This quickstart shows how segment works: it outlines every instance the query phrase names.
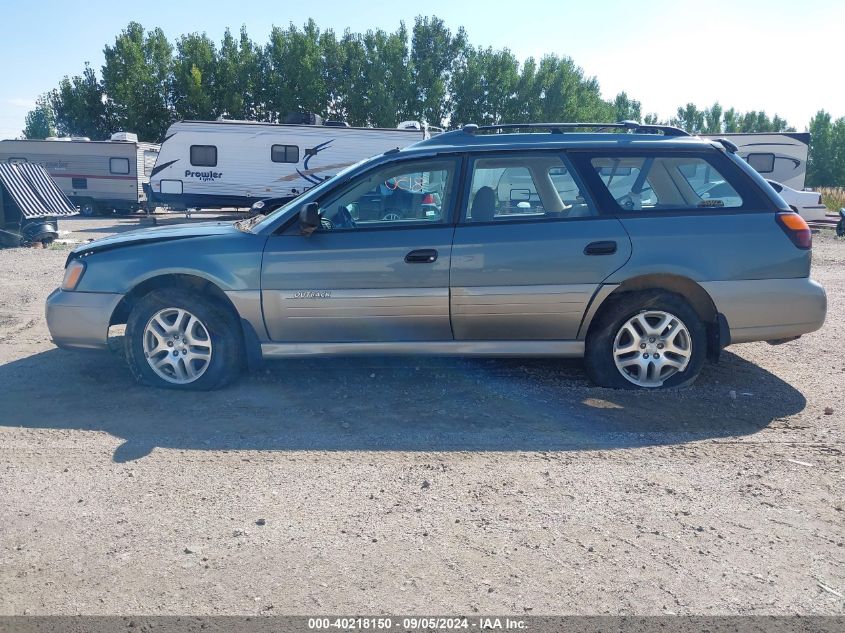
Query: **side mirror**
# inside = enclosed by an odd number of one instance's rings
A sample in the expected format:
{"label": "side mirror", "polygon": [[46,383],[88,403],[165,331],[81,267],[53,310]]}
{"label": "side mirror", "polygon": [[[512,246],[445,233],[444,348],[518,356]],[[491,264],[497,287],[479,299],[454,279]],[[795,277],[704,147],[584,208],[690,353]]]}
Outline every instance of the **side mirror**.
{"label": "side mirror", "polygon": [[320,227],[320,221],[319,204],[314,201],[303,206],[299,213],[299,225],[302,236],[310,236],[316,229]]}

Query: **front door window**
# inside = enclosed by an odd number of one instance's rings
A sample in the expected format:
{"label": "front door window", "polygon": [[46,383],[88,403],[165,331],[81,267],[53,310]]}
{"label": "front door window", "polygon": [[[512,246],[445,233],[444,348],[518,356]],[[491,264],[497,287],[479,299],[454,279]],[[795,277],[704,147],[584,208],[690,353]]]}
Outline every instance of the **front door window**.
{"label": "front door window", "polygon": [[376,168],[354,181],[340,192],[321,202],[322,231],[349,230],[365,228],[393,228],[406,226],[443,224],[449,221],[449,211],[454,187],[456,159],[447,158],[421,161],[400,162]]}

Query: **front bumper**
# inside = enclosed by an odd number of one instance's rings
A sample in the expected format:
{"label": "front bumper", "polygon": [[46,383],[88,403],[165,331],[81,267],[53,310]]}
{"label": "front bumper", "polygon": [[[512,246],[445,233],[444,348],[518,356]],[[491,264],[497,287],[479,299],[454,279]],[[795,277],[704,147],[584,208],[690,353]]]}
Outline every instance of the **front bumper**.
{"label": "front bumper", "polygon": [[826,317],[826,293],[821,285],[809,278],[779,279],[707,282],[701,284],[712,298],[718,311],[726,317],[729,326],[731,343],[741,343],[755,341],[772,341],[794,338],[821,328]]}
{"label": "front bumper", "polygon": [[71,292],[56,289],[48,297],[46,303],[46,320],[53,340],[58,347],[72,349],[106,349],[109,323],[112,315],[123,295],[111,293]]}

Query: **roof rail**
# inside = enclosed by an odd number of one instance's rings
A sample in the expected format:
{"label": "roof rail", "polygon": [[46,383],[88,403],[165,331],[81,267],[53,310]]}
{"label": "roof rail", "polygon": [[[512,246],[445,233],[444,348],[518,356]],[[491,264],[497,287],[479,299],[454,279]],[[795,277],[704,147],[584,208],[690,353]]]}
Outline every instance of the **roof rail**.
{"label": "roof rail", "polygon": [[466,134],[473,135],[481,131],[532,129],[545,129],[554,134],[560,134],[567,130],[590,128],[600,130],[610,128],[624,129],[634,132],[656,133],[661,132],[666,136],[689,136],[688,132],[676,127],[665,125],[642,124],[637,121],[626,120],[615,123],[583,123],[573,122],[551,123],[518,123],[500,124],[479,126],[474,124],[464,125],[461,131]]}

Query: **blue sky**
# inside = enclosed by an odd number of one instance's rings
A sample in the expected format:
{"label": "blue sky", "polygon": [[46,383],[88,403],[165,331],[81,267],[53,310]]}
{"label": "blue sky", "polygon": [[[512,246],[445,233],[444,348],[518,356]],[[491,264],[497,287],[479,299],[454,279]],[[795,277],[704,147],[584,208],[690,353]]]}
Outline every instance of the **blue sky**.
{"label": "blue sky", "polygon": [[815,111],[824,108],[837,117],[845,115],[845,31],[845,3],[815,0],[748,0],[692,2],[659,0],[579,2],[496,1],[404,2],[322,0],[318,3],[262,0],[225,1],[153,0],[131,3],[95,0],[86,2],[0,0],[4,27],[0,47],[0,139],[17,136],[37,95],[56,86],[63,75],[80,73],[86,60],[99,70],[103,60],[102,48],[132,19],[148,28],[161,27],[171,40],[183,33],[204,31],[218,41],[227,26],[236,32],[243,23],[254,40],[264,43],[272,25],[301,24],[312,16],[323,29],[363,31],[370,28],[395,29],[401,19],[411,25],[416,14],[437,15],[454,29],[463,24],[473,44],[511,49],[520,59],[551,53],[570,56],[589,74],[597,77],[607,98],[622,90],[641,101],[646,111],[669,117],[677,106],[692,100],[702,106],[715,100],[742,110],[763,108],[771,114],[778,113],[802,131]]}

